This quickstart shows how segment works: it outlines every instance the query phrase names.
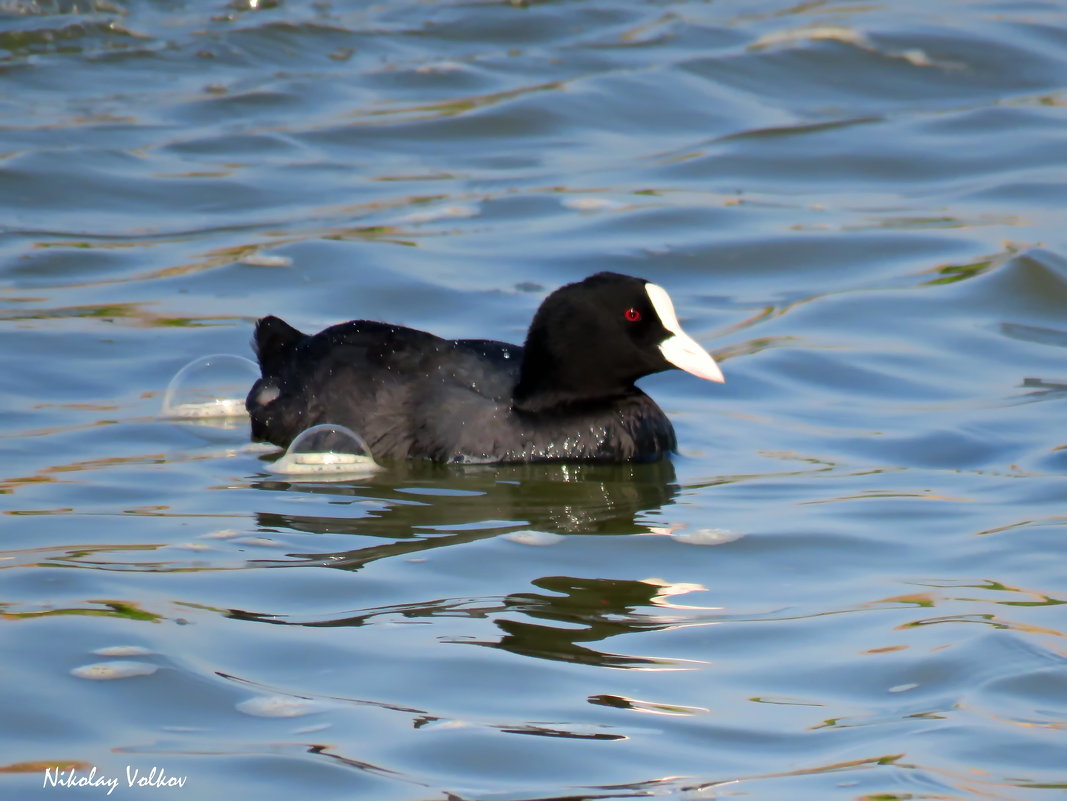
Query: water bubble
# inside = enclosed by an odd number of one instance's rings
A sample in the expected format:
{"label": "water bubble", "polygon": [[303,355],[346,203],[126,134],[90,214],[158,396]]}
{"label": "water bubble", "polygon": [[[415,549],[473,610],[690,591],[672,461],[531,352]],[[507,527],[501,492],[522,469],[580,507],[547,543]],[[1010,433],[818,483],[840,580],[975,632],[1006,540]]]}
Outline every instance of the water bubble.
{"label": "water bubble", "polygon": [[167,386],[163,400],[162,413],[164,417],[189,421],[226,418],[246,418],[245,398],[252,385],[259,377],[259,369],[255,363],[245,357],[229,354],[214,354],[196,359],[181,368]]}
{"label": "water bubble", "polygon": [[267,468],[270,472],[291,477],[319,480],[345,480],[364,477],[380,469],[363,440],[352,430],[338,424],[320,424],[306,430],[296,437],[284,455]]}

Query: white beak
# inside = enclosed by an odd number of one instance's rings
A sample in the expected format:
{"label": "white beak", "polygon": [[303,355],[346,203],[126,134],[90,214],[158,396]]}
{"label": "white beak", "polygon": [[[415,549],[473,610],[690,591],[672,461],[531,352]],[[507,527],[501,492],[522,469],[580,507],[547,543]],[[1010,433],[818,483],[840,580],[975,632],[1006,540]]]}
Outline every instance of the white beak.
{"label": "white beak", "polygon": [[659,347],[664,357],[673,365],[700,378],[721,383],[725,381],[721,370],[711,355],[686,333],[682,329],[677,319],[671,299],[663,288],[649,282],[645,287],[651,302],[663,325],[672,335],[662,342]]}

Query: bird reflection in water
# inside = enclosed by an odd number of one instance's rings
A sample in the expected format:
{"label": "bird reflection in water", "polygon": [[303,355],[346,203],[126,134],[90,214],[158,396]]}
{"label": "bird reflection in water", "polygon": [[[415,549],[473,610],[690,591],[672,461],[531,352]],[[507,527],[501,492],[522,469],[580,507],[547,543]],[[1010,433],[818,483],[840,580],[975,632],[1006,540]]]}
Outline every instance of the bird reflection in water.
{"label": "bird reflection in water", "polygon": [[672,595],[704,589],[701,585],[677,585],[652,579],[640,580],[593,579],[557,576],[543,578],[533,582],[535,586],[556,594],[518,593],[508,595],[504,600],[503,611],[521,612],[526,618],[567,624],[561,627],[524,620],[496,618],[495,623],[505,634],[498,642],[479,643],[527,656],[606,667],[651,670],[679,670],[693,664],[687,660],[622,655],[600,652],[581,644],[602,641],[618,635],[669,629],[679,624],[678,616],[659,614],[656,607],[673,606],[666,598]]}
{"label": "bird reflection in water", "polygon": [[329,517],[257,512],[258,531],[268,533],[289,530],[320,534],[348,534],[374,538],[380,542],[340,552],[290,554],[300,564],[314,563],[353,571],[372,561],[480,540],[519,530],[533,530],[557,534],[647,534],[652,527],[637,520],[639,515],[653,513],[671,504],[678,491],[673,464],[666,460],[647,464],[548,464],[469,467],[399,464],[363,482],[344,485],[293,484],[264,480],[254,486],[269,491],[319,493],[330,496],[344,516]]}
{"label": "bird reflection in water", "polygon": [[[560,534],[646,534],[656,529],[639,518],[671,505],[678,490],[671,461],[646,464],[607,465],[581,464],[496,466],[489,468],[404,465],[350,486],[263,482],[261,489],[337,494],[351,499],[342,508],[361,513],[342,517],[304,516],[259,512],[260,532],[294,530],[311,533],[348,534],[374,538],[374,542],[342,552],[293,554],[278,566],[315,564],[354,572],[379,559],[414,555],[426,551],[495,537],[521,529]],[[351,611],[322,618],[300,620],[246,610],[229,610],[232,617],[283,625],[328,626],[362,626],[390,616],[412,619],[448,616],[490,618],[503,633],[498,641],[455,640],[539,658],[611,667],[649,670],[684,669],[686,661],[603,653],[587,646],[617,635],[676,627],[683,618],[667,612],[671,595],[703,588],[695,585],[673,585],[662,581],[550,576],[532,582],[544,592],[517,592],[501,598],[451,599]],[[518,612],[522,620],[502,616]]]}

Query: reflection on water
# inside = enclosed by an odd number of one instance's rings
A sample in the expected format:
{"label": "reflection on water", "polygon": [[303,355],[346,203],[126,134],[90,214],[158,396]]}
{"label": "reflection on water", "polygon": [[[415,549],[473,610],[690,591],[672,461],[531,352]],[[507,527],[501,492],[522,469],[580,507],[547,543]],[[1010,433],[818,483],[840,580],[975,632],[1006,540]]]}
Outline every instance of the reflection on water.
{"label": "reflection on water", "polygon": [[[260,531],[291,529],[305,532],[359,534],[379,538],[420,539],[405,552],[469,541],[527,528],[556,533],[625,534],[647,529],[634,520],[641,512],[661,509],[677,492],[674,469],[670,460],[652,464],[620,465],[538,465],[464,466],[390,463],[387,471],[352,485],[293,484],[279,481],[258,481],[252,486],[266,491],[331,496],[333,504],[345,505],[344,516],[322,518],[282,514],[256,513]],[[332,567],[356,568],[369,560],[356,551],[340,555],[306,555],[309,559],[328,558]]]}
{"label": "reflection on water", "polygon": [[497,643],[485,643],[521,655],[606,667],[654,670],[685,669],[684,665],[670,659],[619,655],[599,652],[578,643],[598,642],[613,636],[659,630],[671,626],[673,619],[634,612],[637,608],[653,606],[662,589],[658,584],[642,581],[625,581],[605,579],[583,579],[559,576],[542,578],[533,582],[537,587],[557,594],[515,593],[504,599],[504,610],[537,620],[564,623],[562,627],[505,618],[495,620],[505,634]]}
{"label": "reflection on water", "polygon": [[[501,599],[450,599],[426,603],[412,603],[336,614],[324,619],[293,619],[285,615],[231,609],[225,614],[235,619],[273,624],[318,627],[355,627],[378,624],[387,619],[408,622],[441,618],[468,617],[478,619],[491,619],[504,634],[493,641],[478,641],[463,637],[446,641],[496,647],[520,655],[603,667],[666,670],[688,669],[699,663],[688,660],[620,655],[599,652],[578,643],[598,642],[614,636],[667,629],[681,622],[693,625],[692,619],[636,611],[645,608],[654,609],[664,589],[657,582],[547,577],[533,581],[535,586],[559,594],[554,596],[518,592]],[[524,618],[567,624],[561,627],[532,622]]]}

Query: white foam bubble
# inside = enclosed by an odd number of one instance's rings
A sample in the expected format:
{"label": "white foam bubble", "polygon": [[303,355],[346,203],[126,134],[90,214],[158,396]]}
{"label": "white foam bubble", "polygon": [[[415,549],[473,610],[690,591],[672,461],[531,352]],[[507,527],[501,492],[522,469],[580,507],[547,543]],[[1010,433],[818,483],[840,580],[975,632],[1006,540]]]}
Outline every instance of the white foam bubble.
{"label": "white foam bubble", "polygon": [[284,455],[267,468],[270,472],[293,478],[305,478],[319,480],[346,480],[365,477],[380,469],[363,440],[354,432],[343,426],[332,424],[320,424],[306,430],[296,437]]}
{"label": "white foam bubble", "polygon": [[242,418],[247,416],[244,404],[246,394],[259,376],[259,369],[255,363],[244,357],[231,354],[213,354],[193,360],[179,370],[167,386],[162,403],[162,413],[165,418],[192,420],[200,420],[220,418]]}

